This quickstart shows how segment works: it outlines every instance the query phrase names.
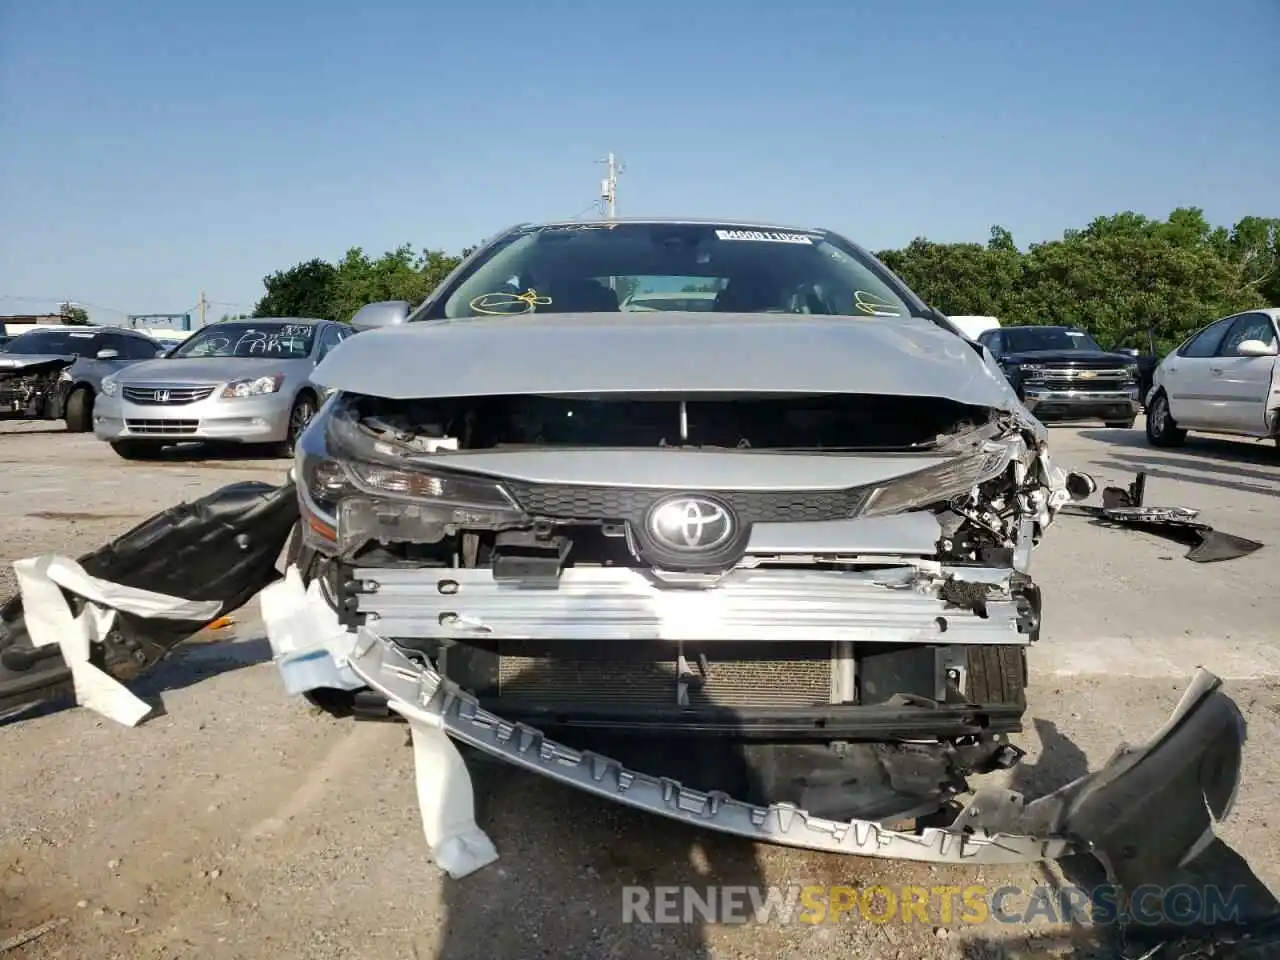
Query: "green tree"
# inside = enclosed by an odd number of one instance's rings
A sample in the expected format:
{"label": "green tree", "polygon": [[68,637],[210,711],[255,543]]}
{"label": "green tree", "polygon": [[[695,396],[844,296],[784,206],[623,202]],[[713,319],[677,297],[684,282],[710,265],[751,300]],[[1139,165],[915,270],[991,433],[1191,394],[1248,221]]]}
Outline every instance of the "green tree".
{"label": "green tree", "polygon": [[1097,217],[1082,228],[1065,230],[1061,239],[1034,244],[1022,253],[1007,229],[993,226],[986,246],[970,243],[937,244],[921,237],[899,250],[885,251],[879,256],[926,300],[945,313],[995,315],[1007,324],[1071,324],[1087,330],[1106,346],[1133,330],[1153,329],[1161,349],[1167,349],[1208,320],[1265,303],[1280,303],[1280,220],[1247,216],[1230,228],[1212,226],[1199,208],[1184,206],[1160,221],[1132,211]]}
{"label": "green tree", "polygon": [[262,279],[266,292],[256,305],[253,313],[254,317],[305,317],[325,319],[334,319],[332,304],[332,288],[336,274],[335,266],[316,257],[285,270],[276,272]]}
{"label": "green tree", "polygon": [[[950,315],[996,315],[1005,324],[1071,324],[1087,330],[1106,346],[1135,330],[1152,329],[1165,350],[1208,320],[1262,304],[1280,304],[1280,218],[1248,216],[1228,227],[1211,225],[1201,208],[1182,206],[1161,220],[1130,210],[1093,218],[1084,227],[1067,229],[1060,238],[1019,248],[1008,228],[993,225],[985,242],[938,243],[921,236],[901,249],[881,251],[878,256],[930,304]],[[441,284],[471,250],[454,254],[405,244],[373,258],[356,246],[334,265],[317,258],[264,278],[266,293],[255,309],[255,316],[316,316],[347,321],[366,302],[396,298],[417,305]],[[707,287],[695,281],[684,289],[701,291]],[[623,281],[618,290],[623,297],[632,287]]]}
{"label": "green tree", "polygon": [[77,306],[68,306],[63,309],[61,316],[63,324],[84,326],[90,324],[90,318],[87,312],[84,308]]}

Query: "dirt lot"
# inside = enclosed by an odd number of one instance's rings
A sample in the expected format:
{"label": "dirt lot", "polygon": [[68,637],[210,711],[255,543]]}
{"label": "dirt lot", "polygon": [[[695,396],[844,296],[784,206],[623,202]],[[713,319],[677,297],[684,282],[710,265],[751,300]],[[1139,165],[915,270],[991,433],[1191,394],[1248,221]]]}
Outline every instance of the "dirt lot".
{"label": "dirt lot", "polygon": [[[481,819],[503,856],[498,864],[458,883],[442,878],[427,854],[417,813],[405,727],[333,721],[284,696],[252,604],[229,639],[202,638],[140,685],[164,712],[135,729],[123,729],[73,708],[1,726],[0,941],[53,919],[63,924],[3,957],[259,958],[599,957],[772,958],[986,956],[1055,930],[1047,925],[967,927],[954,921],[872,924],[854,914],[840,924],[650,926],[621,923],[623,885],[713,884],[1018,885],[1028,890],[1060,876],[1037,868],[966,870],[807,854],[702,834],[609,805],[503,767],[475,765]],[[1168,542],[1063,517],[1038,552],[1035,572],[1045,591],[1046,631],[1033,655],[1027,745],[1033,755],[1013,780],[1019,789],[1043,792],[1104,761],[1121,738],[1143,739],[1161,723],[1199,662],[1224,675],[1250,722],[1244,781],[1235,814],[1221,832],[1273,891],[1280,891],[1280,749],[1280,668],[1275,568],[1280,542],[1280,457],[1273,446],[1194,437],[1184,452],[1152,451],[1138,431],[1060,428],[1053,431],[1058,458],[1107,482],[1126,482],[1135,469],[1149,470],[1148,500],[1197,507],[1210,522],[1269,544],[1253,556],[1216,565],[1191,564]],[[277,460],[126,463],[92,438],[14,424],[0,426],[0,591],[12,591],[11,561],[45,551],[75,555],[99,544],[161,507],[241,478],[280,479],[288,464]]]}

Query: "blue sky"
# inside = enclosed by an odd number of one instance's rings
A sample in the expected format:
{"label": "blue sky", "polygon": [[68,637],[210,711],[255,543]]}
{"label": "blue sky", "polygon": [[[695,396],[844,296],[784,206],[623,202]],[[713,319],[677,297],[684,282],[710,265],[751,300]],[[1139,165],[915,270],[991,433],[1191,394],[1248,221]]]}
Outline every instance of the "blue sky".
{"label": "blue sky", "polygon": [[1161,217],[1177,205],[1199,205],[1218,224],[1249,214],[1280,216],[1280,124],[1276,124],[1280,4],[1277,0],[967,0],[826,0],[593,3],[563,0],[445,3],[141,0],[0,0],[0,313],[33,312],[68,297],[88,304],[93,319],[111,323],[123,312],[180,312],[205,291],[216,315],[254,303],[264,275],[313,256],[335,259],[354,244],[376,253],[400,243],[456,250],[516,221],[578,216],[594,201],[603,169],[593,162],[612,149],[628,163],[619,186],[620,215],[731,216],[830,227],[878,250],[923,235],[939,240],[983,240],[994,222],[1008,226],[1022,246],[1123,208]]}

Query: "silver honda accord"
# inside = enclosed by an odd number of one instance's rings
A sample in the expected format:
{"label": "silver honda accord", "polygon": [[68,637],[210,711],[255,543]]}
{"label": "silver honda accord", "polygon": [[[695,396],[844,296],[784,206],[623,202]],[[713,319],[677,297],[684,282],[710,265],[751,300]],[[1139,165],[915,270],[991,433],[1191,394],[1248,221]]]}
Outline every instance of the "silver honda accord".
{"label": "silver honda accord", "polygon": [[159,453],[164,446],[192,440],[275,445],[282,456],[291,456],[295,442],[321,404],[323,390],[310,380],[315,367],[330,351],[354,332],[349,325],[316,319],[276,318],[229,321],[205,326],[162,358],[135,364],[105,380],[94,408],[94,434],[126,459],[145,459]]}

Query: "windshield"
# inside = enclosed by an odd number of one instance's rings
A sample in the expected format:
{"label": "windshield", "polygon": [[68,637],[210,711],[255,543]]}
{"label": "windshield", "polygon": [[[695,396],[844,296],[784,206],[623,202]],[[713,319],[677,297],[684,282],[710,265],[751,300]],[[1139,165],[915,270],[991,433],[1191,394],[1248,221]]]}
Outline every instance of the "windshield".
{"label": "windshield", "polygon": [[81,358],[92,355],[92,346],[96,331],[60,331],[29,331],[16,336],[5,345],[3,352],[20,355],[73,355]]}
{"label": "windshield", "polygon": [[314,324],[260,321],[213,324],[203,328],[181,343],[169,356],[174,359],[193,358],[226,358],[303,359],[310,355],[316,328]]}
{"label": "windshield", "polygon": [[1082,331],[1047,327],[1041,328],[1006,329],[1003,334],[1007,353],[1072,350],[1101,351],[1101,347],[1087,334]]}
{"label": "windshield", "polygon": [[583,313],[688,310],[728,312],[841,315],[855,317],[907,317],[913,311],[884,268],[841,238],[822,232],[781,232],[702,224],[597,222],[532,227],[512,232],[467,270],[455,287],[417,319],[451,318],[532,313]]}

